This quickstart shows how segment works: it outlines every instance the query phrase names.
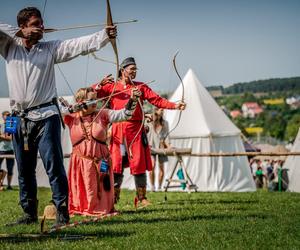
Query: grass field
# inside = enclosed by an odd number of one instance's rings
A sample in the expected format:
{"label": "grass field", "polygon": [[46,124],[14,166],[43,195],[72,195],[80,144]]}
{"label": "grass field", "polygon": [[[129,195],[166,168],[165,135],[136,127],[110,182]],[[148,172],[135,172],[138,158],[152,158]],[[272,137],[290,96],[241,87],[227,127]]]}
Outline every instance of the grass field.
{"label": "grass field", "polygon": [[[107,219],[95,224],[81,226],[67,229],[49,237],[32,238],[26,235],[8,238],[0,237],[0,249],[123,249],[252,249],[300,249],[300,194],[294,193],[272,193],[265,191],[260,191],[252,193],[167,193],[168,200],[164,203],[164,193],[149,193],[148,197],[152,201],[153,205],[145,209],[134,210],[132,201],[134,193],[130,191],[122,191],[121,200],[117,207],[121,214],[112,218]],[[0,192],[0,234],[14,234],[39,234],[39,225],[21,226],[10,228],[4,227],[5,223],[12,221],[22,214],[18,204],[18,190]],[[42,187],[39,191],[40,208],[38,213],[42,214],[43,208],[51,198],[50,190]],[[46,223],[49,227],[52,222]],[[76,217],[71,220],[81,219]]]}

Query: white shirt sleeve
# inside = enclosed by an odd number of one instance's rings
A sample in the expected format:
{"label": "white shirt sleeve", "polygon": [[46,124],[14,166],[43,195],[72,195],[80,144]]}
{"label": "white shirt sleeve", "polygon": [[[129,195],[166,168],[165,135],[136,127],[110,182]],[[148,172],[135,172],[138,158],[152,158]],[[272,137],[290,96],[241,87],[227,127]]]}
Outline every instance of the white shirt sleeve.
{"label": "white shirt sleeve", "polygon": [[19,28],[6,24],[0,22],[0,54],[5,58],[6,58],[9,46],[10,46],[10,44],[14,42],[14,38],[16,33],[19,29]]}
{"label": "white shirt sleeve", "polygon": [[109,41],[105,28],[103,30],[95,33],[91,35],[81,37],[73,39],[69,39],[64,41],[56,41],[55,62],[56,63],[60,63],[68,61],[80,55],[85,55],[95,51],[99,50],[105,46]]}
{"label": "white shirt sleeve", "polygon": [[127,120],[131,118],[133,112],[128,110],[124,108],[125,109],[117,110],[109,110],[108,117],[109,115],[109,120],[111,123],[114,122],[118,122]]}

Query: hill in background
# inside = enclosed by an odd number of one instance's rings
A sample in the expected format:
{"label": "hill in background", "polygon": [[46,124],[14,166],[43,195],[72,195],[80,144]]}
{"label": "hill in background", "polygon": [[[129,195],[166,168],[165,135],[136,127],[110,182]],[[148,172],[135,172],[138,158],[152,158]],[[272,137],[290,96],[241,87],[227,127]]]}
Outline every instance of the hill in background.
{"label": "hill in background", "polygon": [[232,85],[227,87],[219,86],[214,86],[206,87],[209,92],[215,97],[222,96],[220,95],[242,94],[247,92],[254,93],[259,93],[282,92],[289,92],[295,94],[300,94],[300,77],[293,77],[291,78],[278,78],[254,81],[242,83],[236,83]]}

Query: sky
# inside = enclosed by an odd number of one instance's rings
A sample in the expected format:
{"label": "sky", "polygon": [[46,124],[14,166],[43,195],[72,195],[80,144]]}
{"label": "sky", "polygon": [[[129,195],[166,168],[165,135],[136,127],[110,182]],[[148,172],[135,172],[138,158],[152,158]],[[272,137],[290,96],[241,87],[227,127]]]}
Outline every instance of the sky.
{"label": "sky", "polygon": [[[239,82],[245,82],[262,79],[291,77],[300,76],[300,0],[156,0],[110,0],[114,22],[132,19],[138,19],[137,23],[119,25],[117,42],[120,61],[127,57],[131,56],[136,59],[138,70],[137,80],[145,82],[155,80],[151,87],[158,92],[173,92],[180,83],[172,66],[172,57],[179,51],[176,61],[178,70],[182,78],[189,68],[193,69],[204,86],[222,85],[227,86]],[[106,0],[48,0],[45,4],[45,0],[0,0],[0,21],[16,26],[16,16],[19,10],[28,6],[36,6],[42,11],[45,6],[44,17],[45,27],[58,28],[79,25],[104,23],[106,19]],[[60,65],[56,70],[57,87],[59,95],[70,95],[78,89],[98,81],[107,74],[116,74],[116,65],[98,61],[89,56],[80,56],[74,60]],[[45,40],[62,40],[94,33],[100,28],[85,29],[57,32],[45,35]],[[0,58],[0,96],[8,96],[8,91],[5,68],[5,60]],[[109,60],[115,61],[113,50],[109,44],[102,50],[97,52],[97,56]]]}

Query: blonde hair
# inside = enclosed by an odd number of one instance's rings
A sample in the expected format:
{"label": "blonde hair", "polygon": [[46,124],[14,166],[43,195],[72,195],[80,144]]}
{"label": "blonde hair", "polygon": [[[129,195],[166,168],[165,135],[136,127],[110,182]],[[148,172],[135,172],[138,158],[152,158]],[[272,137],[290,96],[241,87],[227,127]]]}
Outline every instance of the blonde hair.
{"label": "blonde hair", "polygon": [[7,116],[11,114],[10,113],[9,111],[3,111],[2,114],[2,116],[7,115]]}
{"label": "blonde hair", "polygon": [[86,88],[82,88],[78,89],[77,93],[76,91],[75,100],[76,102],[80,102],[86,100],[87,98],[87,94],[91,92],[94,92],[94,89],[92,87],[88,87]]}

